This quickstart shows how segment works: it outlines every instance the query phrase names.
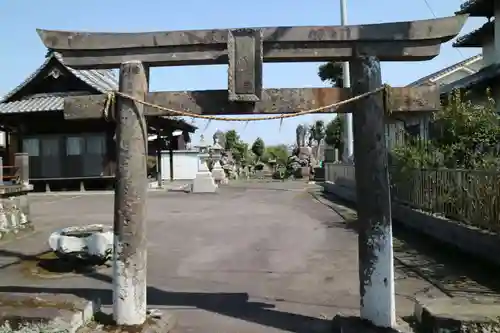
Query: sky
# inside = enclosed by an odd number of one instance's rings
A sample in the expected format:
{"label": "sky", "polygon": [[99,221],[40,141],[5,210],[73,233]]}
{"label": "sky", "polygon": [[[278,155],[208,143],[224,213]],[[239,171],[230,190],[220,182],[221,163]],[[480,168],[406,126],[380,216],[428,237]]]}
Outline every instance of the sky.
{"label": "sky", "polygon": [[[35,28],[63,30],[114,32],[129,32],[276,26],[340,25],[340,10],[339,0],[261,0],[243,1],[215,0],[211,1],[193,0],[172,1],[164,0],[87,0],[83,1],[55,0],[46,1],[26,0],[2,0],[0,4],[0,38],[2,45],[0,56],[1,71],[0,80],[0,96],[4,95],[19,84],[43,63],[46,50],[36,33]],[[380,23],[434,18],[453,15],[463,1],[458,0],[419,0],[347,0],[348,24]],[[298,124],[311,123],[318,119],[329,121],[334,114],[304,116],[285,120],[281,125],[279,120],[252,122],[227,122],[196,120],[195,125],[199,128],[193,138],[195,144],[201,134],[210,139],[215,131],[235,129],[245,141],[251,143],[259,136],[268,144],[292,144],[295,140],[295,129]],[[227,89],[227,65],[212,66],[193,66],[154,68],[151,73],[150,90],[157,91]],[[417,79],[479,53],[480,49],[455,49],[448,43],[442,47],[441,54],[433,60],[422,62],[382,62],[382,80],[393,86],[403,86]],[[317,77],[318,63],[299,64],[264,64],[264,88],[303,87],[321,87],[328,86]],[[479,27],[486,20],[470,18],[461,35]]]}

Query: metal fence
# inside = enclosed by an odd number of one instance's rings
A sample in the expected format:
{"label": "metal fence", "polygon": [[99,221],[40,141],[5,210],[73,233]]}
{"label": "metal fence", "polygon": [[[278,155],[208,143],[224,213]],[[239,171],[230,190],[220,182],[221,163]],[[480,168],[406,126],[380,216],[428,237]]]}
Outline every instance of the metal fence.
{"label": "metal fence", "polygon": [[[492,231],[500,232],[500,172],[473,170],[441,169],[394,169],[390,169],[391,194],[394,201],[419,209]],[[355,174],[353,165],[325,163],[326,180],[331,181],[339,185],[355,187]]]}

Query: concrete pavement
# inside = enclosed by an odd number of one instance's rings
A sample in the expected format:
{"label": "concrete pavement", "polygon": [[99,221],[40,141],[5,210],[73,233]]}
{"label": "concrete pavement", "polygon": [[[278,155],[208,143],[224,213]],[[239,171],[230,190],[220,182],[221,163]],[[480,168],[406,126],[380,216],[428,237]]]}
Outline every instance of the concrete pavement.
{"label": "concrete pavement", "polygon": [[[358,310],[357,236],[352,222],[345,222],[346,216],[318,195],[318,189],[302,182],[239,183],[221,189],[220,194],[204,195],[180,193],[150,192],[148,199],[148,304],[153,308],[167,309],[178,317],[176,332],[212,333],[229,332],[329,332],[332,318],[337,314],[356,315]],[[90,274],[54,275],[49,278],[26,274],[22,261],[47,250],[47,237],[52,230],[61,227],[94,223],[112,224],[113,196],[109,194],[64,195],[36,196],[31,206],[37,233],[23,239],[0,244],[1,291],[70,293],[82,296],[98,295],[106,305],[111,302],[111,272],[109,268]],[[404,317],[411,313],[415,296],[445,296],[442,290],[409,269],[403,264],[399,264],[396,273],[398,315]]]}

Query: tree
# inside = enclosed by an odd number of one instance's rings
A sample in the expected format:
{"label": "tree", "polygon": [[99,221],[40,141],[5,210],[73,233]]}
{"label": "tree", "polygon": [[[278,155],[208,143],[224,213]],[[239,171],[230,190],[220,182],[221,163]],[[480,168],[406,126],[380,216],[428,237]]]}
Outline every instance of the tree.
{"label": "tree", "polygon": [[251,150],[256,157],[257,158],[257,162],[260,162],[265,151],[265,145],[263,140],[259,137],[254,141],[254,142],[252,145]]}
{"label": "tree", "polygon": [[325,143],[341,151],[342,151],[343,125],[343,118],[338,116],[333,119],[326,125],[325,132]]}
{"label": "tree", "polygon": [[318,70],[318,74],[320,78],[323,82],[327,82],[331,83],[335,87],[343,88],[343,68],[342,63],[329,62],[321,65]]}
{"label": "tree", "polygon": [[232,151],[235,146],[239,143],[240,143],[240,137],[236,131],[234,130],[227,130],[225,134],[225,146],[226,150],[231,151]]}
{"label": "tree", "polygon": [[248,156],[248,144],[243,142],[240,140],[236,142],[235,143],[231,150],[234,161],[239,165],[244,166],[248,164],[249,157]]}
{"label": "tree", "polygon": [[319,148],[321,141],[325,136],[325,128],[324,121],[322,120],[316,120],[309,128],[309,132],[310,138],[316,142],[316,159],[319,160],[319,154],[320,150]]}
{"label": "tree", "polygon": [[275,162],[279,165],[286,165],[289,157],[290,156],[287,145],[282,144],[281,145],[277,145],[266,147],[265,152],[263,158],[266,162],[270,160],[275,160]]}

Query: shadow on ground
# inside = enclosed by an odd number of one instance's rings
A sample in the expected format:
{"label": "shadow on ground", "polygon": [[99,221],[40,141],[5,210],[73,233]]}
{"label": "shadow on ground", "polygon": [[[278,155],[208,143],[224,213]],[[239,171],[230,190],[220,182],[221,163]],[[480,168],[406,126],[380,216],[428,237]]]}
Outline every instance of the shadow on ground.
{"label": "shadow on ground", "polygon": [[[393,239],[395,263],[395,268],[409,274],[415,274],[431,283],[450,297],[456,297],[460,296],[472,298],[491,297],[500,298],[500,282],[497,278],[500,274],[500,267],[480,258],[464,252],[457,248],[405,227],[398,223],[393,223]],[[347,221],[342,224],[324,222],[329,227],[344,227],[357,232],[359,225],[355,214],[343,212],[344,206],[352,210],[356,209],[354,204],[328,193],[310,193],[317,200],[321,198],[331,202],[330,208],[343,217]]]}
{"label": "shadow on ground", "polygon": [[[331,331],[332,321],[303,315],[273,310],[274,304],[249,301],[249,295],[245,293],[208,293],[164,291],[154,287],[148,287],[147,291],[148,307],[192,307],[235,318],[286,331],[300,333],[327,332]],[[80,288],[56,288],[13,286],[0,286],[0,292],[13,292],[38,294],[43,293],[70,294],[87,299],[99,299],[102,305],[112,305],[113,301],[112,289]],[[15,257],[19,259],[18,264],[24,260],[33,261],[48,252],[30,256],[5,250],[0,250],[0,255],[8,257]],[[112,281],[111,277],[96,271],[88,272],[80,272],[81,275],[105,282],[111,285]]]}

